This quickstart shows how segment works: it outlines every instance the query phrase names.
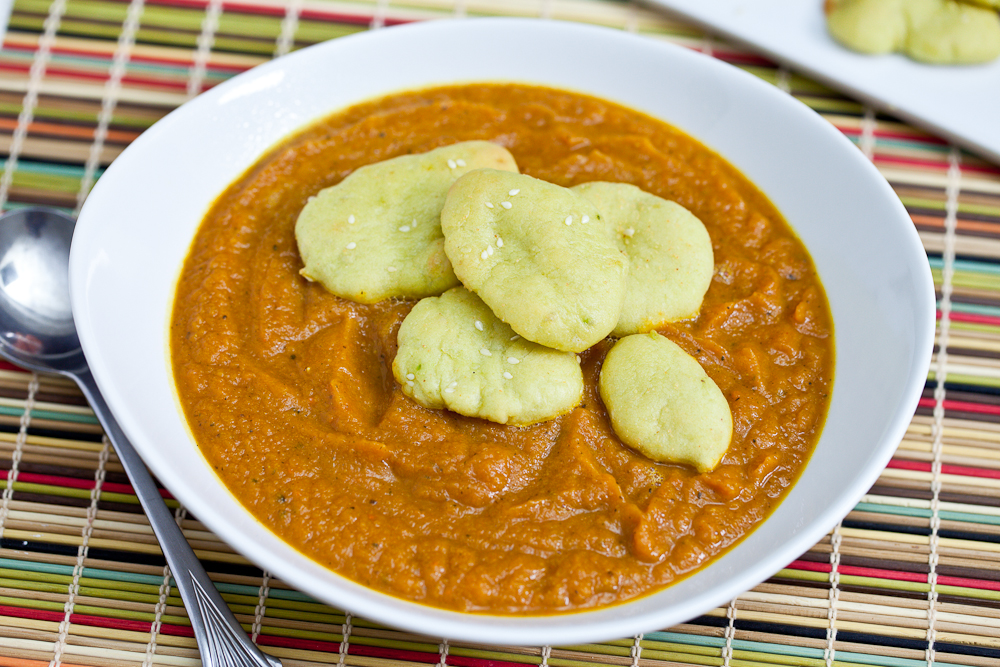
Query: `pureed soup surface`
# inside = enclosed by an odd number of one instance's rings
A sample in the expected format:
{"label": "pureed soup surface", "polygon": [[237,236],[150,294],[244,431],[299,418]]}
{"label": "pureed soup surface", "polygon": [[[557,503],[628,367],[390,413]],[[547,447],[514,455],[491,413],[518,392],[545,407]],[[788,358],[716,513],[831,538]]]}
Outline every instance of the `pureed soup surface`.
{"label": "pureed soup surface", "polygon": [[[796,478],[816,443],[827,407],[833,369],[832,325],[825,295],[806,251],[765,197],[732,167],[690,137],[650,117],[602,100],[556,90],[518,85],[463,85],[396,95],[345,110],[287,140],[223,193],[202,223],[179,281],[171,329],[172,360],[178,391],[196,441],[227,487],[268,527],[304,553],[355,581],[396,596],[451,609],[500,613],[549,613],[611,604],[651,592],[689,573],[729,547],[769,514]],[[470,139],[491,140],[510,149],[523,173],[565,186],[596,180],[626,182],[687,207],[705,223],[714,245],[715,275],[698,317],[660,330],[698,360],[727,397],[734,418],[734,440],[719,467],[704,475],[687,466],[654,463],[619,442],[595,387],[610,340],[581,354],[585,383],[583,404],[563,417],[522,429],[422,408],[402,395],[391,374],[398,327],[414,302],[392,300],[365,307],[339,298],[301,277],[293,226],[307,199],[363,165]]]}

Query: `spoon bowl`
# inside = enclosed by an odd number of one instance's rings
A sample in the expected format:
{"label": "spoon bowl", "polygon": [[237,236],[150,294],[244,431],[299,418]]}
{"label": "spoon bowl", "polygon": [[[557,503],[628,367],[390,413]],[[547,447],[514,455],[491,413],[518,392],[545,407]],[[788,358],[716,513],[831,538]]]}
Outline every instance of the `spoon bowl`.
{"label": "spoon bowl", "polygon": [[65,374],[84,371],[86,364],[74,324],[69,295],[68,265],[70,245],[75,224],[73,218],[59,211],[34,207],[14,210],[3,216],[0,226],[0,353],[11,362],[34,371]]}
{"label": "spoon bowl", "polygon": [[188,543],[144,464],[114,419],[89,370],[74,323],[69,290],[69,257],[75,222],[73,218],[57,210],[36,207],[14,210],[0,216],[0,356],[21,367],[35,372],[59,374],[74,379],[86,397],[113,445],[155,533],[181,595],[193,628],[205,667],[281,667],[280,660],[261,652],[250,640],[221,597]]}

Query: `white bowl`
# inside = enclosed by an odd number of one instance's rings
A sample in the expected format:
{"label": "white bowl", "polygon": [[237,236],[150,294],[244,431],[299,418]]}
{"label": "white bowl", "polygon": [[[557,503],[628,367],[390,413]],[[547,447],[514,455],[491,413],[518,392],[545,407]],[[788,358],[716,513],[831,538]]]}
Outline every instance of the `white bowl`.
{"label": "white bowl", "polygon": [[[747,73],[686,49],[610,30],[550,21],[485,19],[425,23],[370,32],[314,46],[249,71],[185,104],[142,135],[112,164],[90,195],[78,222],[71,255],[72,305],[83,346],[96,380],[124,430],[154,473],[199,519],[240,553],[281,579],[330,604],[392,626],[453,639],[523,645],[564,644],[628,636],[670,626],[720,605],[764,580],[808,549],[851,509],[884,468],[910,420],[926,377],[934,336],[934,291],[927,260],[911,221],[887,183],[858,149],[812,110]],[[517,81],[570,89],[617,101],[678,126],[724,156],[769,196],[809,249],[826,288],[835,324],[836,372],[831,405],[822,438],[799,481],[772,515],[733,549],[691,577],[654,594],[606,609],[543,617],[502,617],[445,611],[398,599],[366,588],[323,568],[276,537],[235,500],[203,459],[186,426],[173,385],[168,348],[168,326],[176,279],[196,229],[214,198],[272,146],[297,129],[342,107],[402,89],[469,81]]]}

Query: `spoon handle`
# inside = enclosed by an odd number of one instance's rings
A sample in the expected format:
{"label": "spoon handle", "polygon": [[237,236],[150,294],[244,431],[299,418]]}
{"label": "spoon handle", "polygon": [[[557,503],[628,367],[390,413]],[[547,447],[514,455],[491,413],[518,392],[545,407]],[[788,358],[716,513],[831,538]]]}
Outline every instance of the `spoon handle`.
{"label": "spoon handle", "polygon": [[89,369],[72,375],[85,395],[114,447],[158,540],[193,627],[204,667],[282,667],[279,659],[264,653],[251,641],[211,581],[163,500],[155,483],[141,459],[118,425],[102,396]]}

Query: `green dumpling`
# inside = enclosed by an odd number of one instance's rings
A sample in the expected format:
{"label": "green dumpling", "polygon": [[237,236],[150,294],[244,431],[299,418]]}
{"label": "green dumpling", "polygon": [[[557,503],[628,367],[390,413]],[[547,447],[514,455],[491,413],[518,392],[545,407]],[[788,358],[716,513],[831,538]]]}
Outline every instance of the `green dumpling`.
{"label": "green dumpling", "polygon": [[901,50],[905,44],[908,28],[907,18],[903,6],[906,0],[838,0],[832,3],[827,18],[827,26],[830,33],[837,41],[855,51],[870,54],[886,54]]}
{"label": "green dumpling", "polygon": [[696,360],[667,338],[654,332],[622,338],[605,357],[599,380],[599,391],[607,409],[615,432],[622,441],[655,461],[690,464],[700,472],[710,472],[718,465],[730,445],[733,427],[730,408],[721,391]]}
{"label": "green dumpling", "polygon": [[621,183],[591,182],[571,188],[593,202],[610,224],[619,247],[629,258],[630,265],[625,300],[619,320],[611,335],[618,337],[650,331],[666,323],[696,316],[713,275],[714,259],[711,240],[702,222],[683,206],[648,193],[633,185]]}
{"label": "green dumpling", "polygon": [[987,62],[1000,56],[1000,17],[995,10],[985,9],[950,0],[936,3],[936,7],[920,18],[909,32],[905,48],[906,54],[915,60],[933,64],[973,64]]}
{"label": "green dumpling", "polygon": [[304,266],[300,273],[308,279],[318,281],[333,294],[361,303],[374,303],[391,297],[416,298],[439,294],[459,283],[444,251],[444,241],[440,226],[440,215],[449,187],[463,174],[483,166],[517,172],[515,160],[504,147],[484,141],[468,141],[447,146],[422,154],[401,156],[359,168],[337,185],[324,189],[308,202],[297,219],[295,233]]}
{"label": "green dumpling", "polygon": [[441,215],[446,253],[463,285],[481,297],[497,316],[525,338],[548,347],[573,352],[581,352],[606,337],[617,324],[624,300],[629,259],[618,249],[609,226],[591,202],[573,191],[532,177],[490,169],[481,169],[468,173],[453,184]]}
{"label": "green dumpling", "polygon": [[421,300],[405,318],[398,332],[398,350],[392,368],[404,394],[430,410],[445,408],[469,417],[478,417],[502,424],[525,425],[547,420],[572,410],[581,400],[583,388],[582,370],[574,354],[544,347],[520,337],[506,324],[499,320],[482,300],[462,287],[456,287],[441,295]]}

